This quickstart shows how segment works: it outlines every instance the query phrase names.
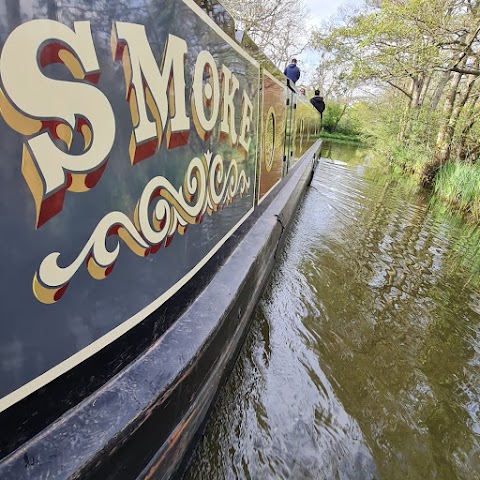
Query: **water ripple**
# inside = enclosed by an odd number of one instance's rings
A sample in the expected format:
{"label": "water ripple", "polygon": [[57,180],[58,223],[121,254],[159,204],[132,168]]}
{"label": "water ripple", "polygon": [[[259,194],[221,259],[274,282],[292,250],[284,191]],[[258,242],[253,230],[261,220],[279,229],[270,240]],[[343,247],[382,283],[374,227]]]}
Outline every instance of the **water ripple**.
{"label": "water ripple", "polygon": [[257,310],[252,329],[231,376],[221,394],[206,433],[197,451],[187,479],[383,479],[390,480],[419,479],[480,479],[480,298],[478,277],[480,232],[462,227],[457,220],[440,212],[435,205],[389,180],[376,180],[369,173],[368,159],[361,152],[331,147],[330,155],[346,163],[321,161],[285,248]]}

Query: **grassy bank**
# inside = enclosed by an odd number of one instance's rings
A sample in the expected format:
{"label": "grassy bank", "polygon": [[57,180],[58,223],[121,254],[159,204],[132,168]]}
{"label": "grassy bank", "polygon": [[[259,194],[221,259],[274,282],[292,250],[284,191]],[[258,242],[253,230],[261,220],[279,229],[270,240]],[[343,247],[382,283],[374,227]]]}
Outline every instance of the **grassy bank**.
{"label": "grassy bank", "polygon": [[448,163],[441,168],[437,176],[434,188],[434,194],[452,210],[461,212],[468,222],[477,224],[480,223],[480,166],[477,164],[455,163]]}
{"label": "grassy bank", "polygon": [[[434,183],[431,192],[435,199],[444,204],[450,211],[460,213],[469,224],[480,224],[480,164],[449,161],[439,168],[436,174]],[[385,148],[385,144],[381,144],[382,149],[377,142],[376,155],[394,177],[403,177],[407,183],[414,184],[421,190],[422,178],[422,167],[431,157],[433,153],[427,145],[398,146]]]}
{"label": "grassy bank", "polygon": [[320,138],[335,140],[336,142],[347,143],[352,143],[364,145],[368,145],[364,138],[358,135],[352,135],[341,133],[330,133],[326,131],[322,131],[320,134]]}

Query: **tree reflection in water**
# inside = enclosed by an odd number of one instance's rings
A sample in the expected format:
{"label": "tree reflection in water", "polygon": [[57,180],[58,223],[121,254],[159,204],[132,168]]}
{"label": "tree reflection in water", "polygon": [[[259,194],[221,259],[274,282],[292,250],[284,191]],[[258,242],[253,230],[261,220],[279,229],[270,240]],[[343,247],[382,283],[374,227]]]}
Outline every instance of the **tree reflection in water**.
{"label": "tree reflection in water", "polygon": [[297,478],[474,479],[480,471],[480,296],[471,249],[463,249],[469,256],[470,269],[459,252],[474,236],[472,232],[428,203],[422,195],[414,194],[390,179],[376,180],[369,167],[366,149],[325,144],[324,154],[333,159],[321,161],[288,243],[259,306],[249,340],[220,399],[187,478]]}

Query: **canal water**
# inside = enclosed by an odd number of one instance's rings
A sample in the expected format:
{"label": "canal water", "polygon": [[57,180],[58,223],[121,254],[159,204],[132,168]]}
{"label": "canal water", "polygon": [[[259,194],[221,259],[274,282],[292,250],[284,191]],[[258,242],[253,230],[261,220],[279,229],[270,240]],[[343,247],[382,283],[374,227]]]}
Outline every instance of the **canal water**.
{"label": "canal water", "polygon": [[321,161],[291,231],[283,255],[279,259],[253,319],[252,328],[227,384],[223,387],[186,479],[347,479],[424,480],[480,479],[480,330],[479,233],[463,226],[457,217],[447,215],[427,197],[389,178],[381,178],[368,150],[324,142]]}

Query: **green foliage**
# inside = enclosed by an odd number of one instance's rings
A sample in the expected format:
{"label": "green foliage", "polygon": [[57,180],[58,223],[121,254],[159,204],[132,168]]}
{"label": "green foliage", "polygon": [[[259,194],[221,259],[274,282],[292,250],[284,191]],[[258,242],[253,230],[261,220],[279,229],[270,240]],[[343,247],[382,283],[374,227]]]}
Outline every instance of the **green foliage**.
{"label": "green foliage", "polygon": [[326,107],[323,116],[323,129],[330,133],[334,131],[343,113],[344,107],[336,102],[331,101],[326,104]]}
{"label": "green foliage", "polygon": [[[336,101],[327,102],[323,127],[326,132],[360,136],[371,140],[378,158],[384,159],[384,164],[393,174],[413,178],[419,185],[433,187],[436,194],[450,206],[459,210],[471,220],[480,222],[480,169],[475,165],[480,156],[480,71],[479,2],[467,0],[367,0],[361,7],[347,11],[340,17],[314,32],[313,43],[322,53],[323,62],[319,69],[319,78],[323,79],[330,66],[340,65],[340,71],[331,77],[350,92],[350,96],[340,93],[336,94]],[[369,102],[354,102],[351,85],[355,91],[360,84],[374,86]]]}
{"label": "green foliage", "polygon": [[342,133],[329,133],[323,130],[320,135],[321,138],[334,140],[339,143],[347,143],[360,144],[367,143],[363,138],[357,135],[350,135]]}
{"label": "green foliage", "polygon": [[480,222],[480,165],[476,164],[452,163],[448,163],[441,168],[434,189],[437,195],[445,202],[456,210],[460,210],[469,221],[476,223]]}
{"label": "green foliage", "polygon": [[396,81],[427,69],[444,66],[444,60],[439,43],[448,45],[458,40],[457,30],[462,27],[462,15],[446,15],[445,11],[455,2],[451,0],[384,0],[380,2],[368,2],[371,7],[362,9],[359,13],[354,12],[346,17],[341,24],[331,24],[315,31],[313,35],[313,46],[332,54],[350,66],[350,74],[352,78],[367,80],[372,78]]}
{"label": "green foliage", "polygon": [[326,107],[323,116],[323,120],[322,127],[324,131],[330,134],[342,134],[351,137],[359,137],[362,132],[361,124],[353,114],[353,108],[341,103],[331,100],[326,102]]}

